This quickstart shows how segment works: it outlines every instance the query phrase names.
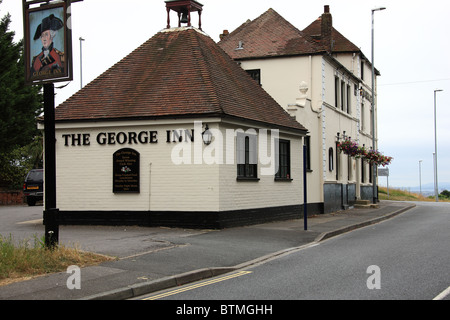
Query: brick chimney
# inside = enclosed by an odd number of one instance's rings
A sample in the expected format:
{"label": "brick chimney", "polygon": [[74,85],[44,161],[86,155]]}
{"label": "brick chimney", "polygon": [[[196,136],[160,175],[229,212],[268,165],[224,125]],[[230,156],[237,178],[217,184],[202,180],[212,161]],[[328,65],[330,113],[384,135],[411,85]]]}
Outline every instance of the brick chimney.
{"label": "brick chimney", "polygon": [[331,53],[333,48],[332,41],[333,41],[332,36],[332,16],[330,12],[330,8],[329,5],[325,5],[324,8],[324,13],[322,14],[321,21],[321,37],[325,50]]}
{"label": "brick chimney", "polygon": [[227,30],[223,30],[223,32],[224,33],[220,34],[220,40],[222,40],[227,36],[229,35],[229,31]]}

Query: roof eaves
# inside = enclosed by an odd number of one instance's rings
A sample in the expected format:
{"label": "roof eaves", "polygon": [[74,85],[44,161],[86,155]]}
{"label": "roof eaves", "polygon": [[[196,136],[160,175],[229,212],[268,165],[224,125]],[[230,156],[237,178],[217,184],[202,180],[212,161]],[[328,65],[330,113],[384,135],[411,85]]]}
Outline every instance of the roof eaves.
{"label": "roof eaves", "polygon": [[323,55],[326,60],[333,64],[340,70],[345,70],[348,75],[356,82],[358,83],[362,82],[362,80],[356,76],[342,64],[335,58],[333,56],[328,53]]}
{"label": "roof eaves", "polygon": [[[198,119],[199,117],[206,118],[223,117],[224,115],[222,113],[212,112],[210,113],[203,113],[199,114],[194,113],[190,114],[184,114],[153,116],[147,116],[125,117],[98,118],[80,118],[66,119],[56,120],[55,123],[77,123],[100,122],[105,122],[128,121],[140,121],[144,120],[145,121],[164,120],[171,119],[169,120],[186,119]],[[40,123],[44,121],[44,118],[40,119]]]}
{"label": "roof eaves", "polygon": [[286,131],[291,132],[302,135],[306,135],[309,132],[308,129],[304,128],[299,122],[297,126],[289,126],[285,125],[285,126],[280,125],[256,120],[230,115],[224,115],[221,119],[228,120],[232,120],[230,121],[236,120],[240,122],[248,124],[249,127],[253,125],[253,126],[257,127],[266,128],[270,127],[272,129],[277,129]]}
{"label": "roof eaves", "polygon": [[315,52],[307,52],[303,53],[285,54],[268,55],[260,56],[253,56],[237,58],[234,58],[235,61],[242,61],[257,60],[270,59],[283,58],[296,57],[309,56],[322,55],[327,53],[324,51],[317,51]]}

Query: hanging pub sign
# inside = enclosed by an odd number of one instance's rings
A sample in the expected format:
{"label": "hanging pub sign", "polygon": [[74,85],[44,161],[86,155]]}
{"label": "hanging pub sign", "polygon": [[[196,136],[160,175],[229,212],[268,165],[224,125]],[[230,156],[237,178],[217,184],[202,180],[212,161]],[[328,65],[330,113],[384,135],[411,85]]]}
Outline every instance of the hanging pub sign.
{"label": "hanging pub sign", "polygon": [[72,80],[72,53],[70,21],[70,0],[54,2],[46,2],[37,7],[31,8],[30,3],[40,2],[34,1],[29,2],[23,0],[24,11],[25,57],[25,62],[26,82],[29,84],[46,83]]}

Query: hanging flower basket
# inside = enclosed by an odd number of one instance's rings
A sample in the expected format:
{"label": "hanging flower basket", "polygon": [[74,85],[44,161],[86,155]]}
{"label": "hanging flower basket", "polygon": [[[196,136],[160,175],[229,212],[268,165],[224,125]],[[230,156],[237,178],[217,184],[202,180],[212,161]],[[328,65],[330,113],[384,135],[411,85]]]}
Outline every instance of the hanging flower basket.
{"label": "hanging flower basket", "polygon": [[357,143],[347,139],[342,142],[339,142],[337,146],[338,146],[339,151],[343,152],[343,153],[348,155],[354,157],[358,154],[358,145]]}
{"label": "hanging flower basket", "polygon": [[393,158],[391,157],[385,156],[376,150],[367,150],[364,146],[360,146],[355,142],[349,139],[345,139],[344,141],[338,142],[337,147],[339,151],[343,153],[356,159],[361,159],[366,160],[371,164],[377,164],[377,166],[382,166],[384,167],[392,162]]}
{"label": "hanging flower basket", "polygon": [[366,158],[371,164],[378,164],[376,165],[381,166],[385,167],[385,166],[390,164],[393,159],[392,157],[387,157],[375,150],[370,149]]}
{"label": "hanging flower basket", "polygon": [[368,152],[364,146],[362,147],[358,146],[357,155],[354,157],[357,159],[361,159],[359,158],[366,159],[368,155]]}

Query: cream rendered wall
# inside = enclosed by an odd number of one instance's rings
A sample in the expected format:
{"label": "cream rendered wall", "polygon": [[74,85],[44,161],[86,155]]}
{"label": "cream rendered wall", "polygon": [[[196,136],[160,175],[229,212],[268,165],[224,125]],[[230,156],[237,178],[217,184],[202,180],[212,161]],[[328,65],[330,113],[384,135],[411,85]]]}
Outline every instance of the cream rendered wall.
{"label": "cream rendered wall", "polygon": [[[335,66],[324,60],[324,84],[325,90],[323,110],[324,124],[326,131],[324,146],[326,165],[324,172],[325,181],[330,182],[348,182],[348,171],[349,167],[348,163],[348,157],[343,154],[336,154],[336,149],[337,133],[339,132],[341,137],[345,130],[346,135],[356,139],[358,135],[356,113],[357,105],[357,101],[354,95],[354,82],[343,72],[337,71]],[[343,82],[345,86],[350,85],[351,105],[351,112],[341,110],[340,106],[335,107],[335,77],[339,78],[339,83]],[[332,171],[330,171],[329,158],[329,151],[331,147],[333,151],[333,158],[334,162]],[[352,164],[350,168],[356,170]],[[335,174],[338,169],[338,176]],[[353,173],[349,176],[354,177]]]}
{"label": "cream rendered wall", "polygon": [[[364,96],[352,96],[352,111],[351,116],[354,122],[349,126],[348,123],[344,125],[347,130],[347,135],[352,137],[352,139],[357,141],[359,145],[364,146],[368,149],[373,146],[372,135],[371,106],[371,101]],[[359,54],[336,54],[332,56],[351,73],[360,79],[363,73],[363,81],[358,84],[363,90],[371,95],[372,79],[372,75],[371,66],[369,62],[363,60]],[[344,167],[341,170],[341,179],[344,183],[347,176],[346,170],[353,166],[354,174],[348,182],[356,181],[357,185],[372,185],[369,182],[369,164],[364,163],[365,181],[361,184],[361,160],[352,160],[351,165],[345,165],[349,162],[345,159],[341,162]],[[375,101],[375,135],[377,135],[377,106]],[[334,106],[334,97],[328,96],[327,99],[332,99],[327,101]],[[339,76],[345,78],[343,71]],[[328,174],[330,181],[332,178],[332,174]],[[335,112],[343,114],[340,110],[336,110]],[[340,156],[344,158],[349,158],[345,155]],[[357,194],[359,194],[359,187],[357,187]],[[377,149],[377,138],[375,147]],[[351,134],[348,132],[351,127]],[[328,86],[333,84],[327,83]],[[335,74],[340,72],[335,72]]]}
{"label": "cream rendered wall", "polygon": [[[241,66],[244,70],[261,69],[261,82],[262,88],[268,92],[275,100],[301,123],[304,127],[308,129],[308,134],[311,138],[311,163],[312,171],[307,173],[308,187],[308,203],[318,203],[323,202],[322,171],[322,152],[320,116],[320,110],[322,103],[322,86],[321,84],[322,78],[316,74],[321,74],[321,57],[315,56],[303,56],[299,57],[280,57],[271,59],[249,60],[241,61]],[[300,87],[303,82],[308,88],[303,105],[297,105],[298,100],[301,96]]]}
{"label": "cream rendered wall", "polygon": [[333,54],[333,58],[340,62],[348,71],[349,71],[354,75],[357,77],[360,77],[360,55],[355,53],[339,53],[337,54]]}
{"label": "cream rendered wall", "polygon": [[299,88],[301,81],[305,81],[310,82],[310,76],[306,75],[305,72],[309,73],[309,58],[304,59],[301,57],[278,57],[280,58],[241,61],[241,66],[244,70],[261,69],[261,82],[262,88],[268,92],[282,107],[287,108],[288,105],[294,103],[299,94]]}
{"label": "cream rendered wall", "polygon": [[[261,163],[261,157],[258,156],[258,181],[247,181],[237,180],[237,165],[236,154],[234,151],[233,163],[229,164],[225,163],[220,166],[220,210],[223,211],[244,209],[277,207],[281,206],[300,205],[304,204],[303,197],[303,154],[302,150],[303,146],[302,136],[287,134],[280,131],[278,134],[279,139],[290,140],[291,162],[291,181],[275,181],[275,176],[272,174],[264,174],[264,170],[268,168],[271,164]],[[248,132],[248,129],[254,129],[258,134],[258,151],[262,157],[266,156],[271,157],[270,149],[273,141],[270,135],[270,130],[267,137],[261,135],[260,129],[271,129],[266,127],[253,127],[251,128],[234,124],[221,124],[220,129],[225,138],[227,135],[226,131],[232,132],[238,129]],[[236,150],[236,137],[232,137],[228,136],[227,142],[223,149],[224,153]],[[267,142],[267,151],[260,148],[260,140],[265,138]]]}
{"label": "cream rendered wall", "polygon": [[[337,154],[339,159],[336,163],[336,137],[338,132],[342,135],[344,132],[354,140],[368,149],[372,146],[371,119],[371,104],[369,99],[354,93],[355,87],[361,87],[367,92],[371,94],[371,72],[370,63],[363,61],[361,54],[336,54],[331,58],[320,55],[315,56],[281,57],[268,59],[250,60],[241,61],[241,67],[246,70],[261,69],[261,85],[274,99],[303,125],[307,128],[311,137],[311,160],[312,172],[308,172],[308,202],[323,202],[323,183],[329,182],[348,183],[357,183],[357,197],[360,185],[369,185],[369,167],[366,163],[364,167],[366,180],[361,184],[361,160],[355,160],[343,154]],[[351,102],[351,108],[350,113],[335,107],[335,76],[350,86]],[[334,169],[330,172],[328,153],[329,148],[333,148],[334,158]],[[299,89],[302,83],[309,87],[304,100],[298,100],[301,96]],[[375,130],[377,135],[377,106],[375,106]],[[336,164],[339,166],[339,174],[336,178]],[[363,81],[359,80],[364,73]]]}

